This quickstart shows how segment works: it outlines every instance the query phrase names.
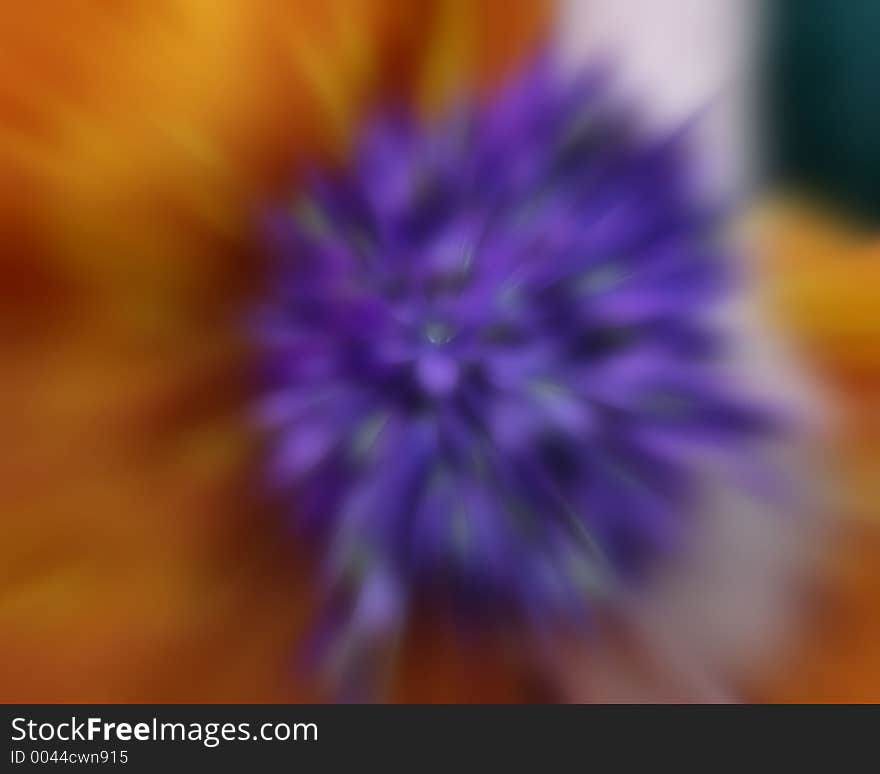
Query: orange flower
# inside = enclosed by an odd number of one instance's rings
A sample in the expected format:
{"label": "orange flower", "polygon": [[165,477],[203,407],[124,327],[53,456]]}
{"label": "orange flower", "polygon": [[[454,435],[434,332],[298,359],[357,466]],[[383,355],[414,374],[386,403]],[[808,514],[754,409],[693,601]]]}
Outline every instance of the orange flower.
{"label": "orange flower", "polygon": [[[0,397],[7,450],[0,472],[0,680],[5,701],[269,701],[315,697],[292,669],[293,644],[308,614],[308,585],[252,482],[241,345],[235,334],[235,318],[260,269],[249,247],[249,225],[255,203],[287,183],[298,159],[342,154],[349,128],[368,105],[391,90],[432,112],[466,83],[489,89],[545,32],[549,14],[542,0],[382,0],[122,0],[23,4],[7,9],[0,33],[0,233],[4,242]],[[503,671],[483,678],[495,697],[512,698],[511,679]],[[474,670],[456,668],[443,650],[438,657],[466,682]],[[420,690],[402,686],[401,696],[427,698]]]}
{"label": "orange flower", "polygon": [[770,207],[762,216],[767,262],[764,273],[770,310],[785,329],[826,390],[834,411],[834,426],[825,452],[828,466],[837,481],[840,495],[837,505],[838,540],[828,547],[823,596],[816,602],[814,623],[801,649],[759,692],[760,698],[788,701],[877,701],[880,696],[880,628],[877,613],[880,597],[880,457],[880,318],[876,291],[880,284],[880,235],[850,225],[838,216],[808,206],[788,204]]}

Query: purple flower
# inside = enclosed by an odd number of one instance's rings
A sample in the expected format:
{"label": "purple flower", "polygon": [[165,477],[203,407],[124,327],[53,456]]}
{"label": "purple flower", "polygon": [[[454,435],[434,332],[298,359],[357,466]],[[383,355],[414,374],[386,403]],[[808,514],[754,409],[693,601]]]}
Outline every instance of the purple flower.
{"label": "purple flower", "polygon": [[673,550],[686,532],[700,476],[694,453],[744,454],[770,427],[765,414],[739,399],[719,366],[725,343],[706,314],[731,286],[731,265],[718,239],[717,219],[697,194],[684,137],[645,140],[634,116],[609,104],[602,75],[565,80],[543,59],[488,105],[464,105],[427,127],[402,110],[389,110],[364,126],[346,169],[316,177],[294,205],[273,209],[266,219],[266,236],[275,264],[257,328],[267,384],[261,415],[270,429],[272,483],[290,492],[292,518],[324,551],[335,642],[353,658],[393,633],[414,601],[439,602],[466,616],[508,621],[579,621],[602,590],[638,577],[651,561]]}

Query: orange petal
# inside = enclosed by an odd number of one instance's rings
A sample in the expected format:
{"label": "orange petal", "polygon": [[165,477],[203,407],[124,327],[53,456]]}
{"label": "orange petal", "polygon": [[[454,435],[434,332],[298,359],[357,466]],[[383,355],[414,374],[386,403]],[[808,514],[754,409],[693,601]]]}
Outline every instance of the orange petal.
{"label": "orange petal", "polygon": [[280,535],[280,520],[258,495],[241,346],[235,334],[241,302],[255,285],[260,267],[249,247],[254,204],[289,186],[296,161],[339,154],[359,113],[386,89],[402,89],[427,104],[472,75],[481,86],[492,83],[541,32],[547,2],[321,0],[224,2],[217,0],[82,0],[76,4],[31,1],[6,8],[0,32],[0,228],[4,282],[0,291],[0,397],[7,450],[0,472],[0,682],[5,700],[236,700],[269,701],[312,696],[292,665],[294,645],[311,607],[304,565]]}

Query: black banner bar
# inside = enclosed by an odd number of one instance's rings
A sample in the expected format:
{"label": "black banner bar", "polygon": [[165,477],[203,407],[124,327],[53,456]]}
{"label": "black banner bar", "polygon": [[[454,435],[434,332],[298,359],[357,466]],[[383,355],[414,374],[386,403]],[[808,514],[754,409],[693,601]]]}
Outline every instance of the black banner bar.
{"label": "black banner bar", "polygon": [[814,765],[822,760],[823,746],[829,766],[858,755],[859,744],[871,751],[880,719],[877,707],[836,708],[832,707],[635,706],[498,706],[166,705],[5,705],[5,770],[25,772],[104,769],[125,772],[156,772],[159,768],[177,770],[292,771],[320,771],[335,765],[370,767],[402,764],[412,771],[443,766],[452,774],[482,761],[491,772],[501,765],[536,765],[553,770],[616,770],[623,764],[644,766],[646,754],[653,765],[663,760],[673,763],[702,750],[706,769],[738,759],[744,767],[764,764],[771,749],[783,752],[779,763],[791,762],[793,755],[809,753]]}

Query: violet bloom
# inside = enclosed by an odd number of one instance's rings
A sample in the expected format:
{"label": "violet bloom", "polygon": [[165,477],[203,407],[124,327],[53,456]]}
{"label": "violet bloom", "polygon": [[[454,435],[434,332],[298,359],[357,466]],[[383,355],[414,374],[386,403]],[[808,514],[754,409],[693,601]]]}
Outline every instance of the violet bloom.
{"label": "violet bloom", "polygon": [[389,111],[364,126],[347,169],[315,179],[296,205],[271,211],[265,228],[275,267],[257,329],[267,381],[261,415],[270,428],[272,482],[290,493],[291,516],[325,553],[334,646],[354,654],[391,636],[411,605],[436,602],[480,621],[577,622],[602,590],[636,579],[647,564],[674,549],[686,532],[700,478],[692,452],[744,455],[769,426],[763,414],[737,398],[717,367],[724,345],[705,315],[730,287],[730,262],[718,243],[717,222],[696,193],[684,139],[645,140],[633,116],[609,106],[600,75],[566,80],[544,61],[525,72],[488,105],[466,105],[427,127],[403,111]]}

